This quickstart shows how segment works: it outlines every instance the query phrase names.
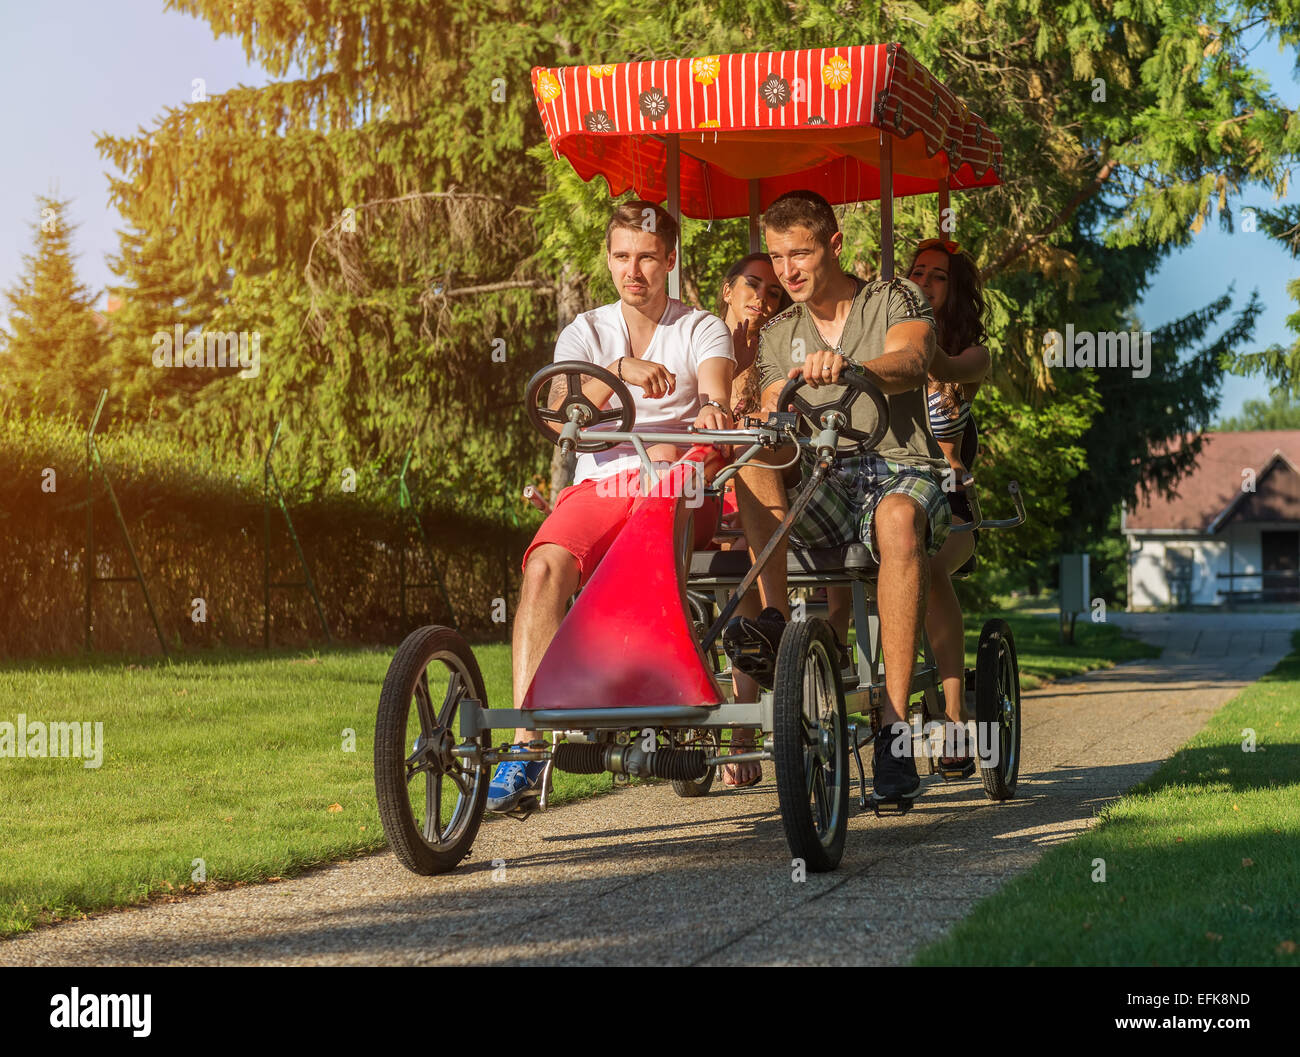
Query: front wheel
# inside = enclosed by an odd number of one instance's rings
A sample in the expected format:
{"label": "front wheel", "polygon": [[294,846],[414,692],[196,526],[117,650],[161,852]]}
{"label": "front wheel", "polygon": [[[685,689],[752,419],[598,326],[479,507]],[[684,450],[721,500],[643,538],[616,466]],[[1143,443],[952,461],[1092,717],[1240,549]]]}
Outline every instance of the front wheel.
{"label": "front wheel", "polygon": [[1020,763],[1021,721],[1020,687],[1017,656],[1012,632],[1006,621],[996,618],[988,621],[982,629],[978,646],[975,683],[980,773],[988,798],[999,802],[1014,797]]}
{"label": "front wheel", "polygon": [[[486,695],[481,673],[470,647],[458,633],[447,627],[428,626],[411,633],[399,648],[390,665],[381,692],[376,728],[374,770],[379,812],[385,834],[397,858],[411,871],[427,876],[452,870],[469,852],[485,811],[489,780],[486,767],[473,767],[451,752],[460,741],[460,711],[463,700],[473,699],[486,709]],[[480,749],[491,748],[487,732],[480,736]]]}
{"label": "front wheel", "polygon": [[773,757],[783,824],[792,856],[803,860],[810,873],[836,869],[842,857],[846,837],[849,796],[849,768],[846,712],[834,632],[825,620],[813,619],[789,624],[782,639],[775,668]]}

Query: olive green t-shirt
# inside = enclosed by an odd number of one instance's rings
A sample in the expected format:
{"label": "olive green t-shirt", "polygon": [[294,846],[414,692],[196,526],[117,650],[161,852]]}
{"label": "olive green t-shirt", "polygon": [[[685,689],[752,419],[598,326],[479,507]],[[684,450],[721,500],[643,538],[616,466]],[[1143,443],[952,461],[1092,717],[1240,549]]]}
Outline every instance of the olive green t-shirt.
{"label": "olive green t-shirt", "polygon": [[[847,358],[864,365],[884,354],[887,331],[894,325],[911,320],[924,320],[934,325],[933,311],[918,286],[906,279],[868,282],[852,277],[858,288],[841,335],[840,349]],[[891,424],[875,449],[879,455],[899,463],[943,471],[948,465],[929,428],[925,384],[910,391],[887,396]],[[803,304],[796,304],[767,322],[761,330],[756,361],[763,393],[774,384],[786,382],[790,368],[801,365],[805,354],[829,347]],[[869,433],[876,425],[876,407],[866,395],[859,395],[852,408],[852,426]],[[844,386],[828,385],[815,390],[805,386],[800,393],[812,405],[834,402],[844,392]]]}

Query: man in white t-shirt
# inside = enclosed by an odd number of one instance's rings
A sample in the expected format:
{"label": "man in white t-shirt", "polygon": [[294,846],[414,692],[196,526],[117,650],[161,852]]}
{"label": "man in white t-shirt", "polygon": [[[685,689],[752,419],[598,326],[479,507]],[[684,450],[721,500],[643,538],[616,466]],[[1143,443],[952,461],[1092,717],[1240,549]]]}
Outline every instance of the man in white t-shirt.
{"label": "man in white t-shirt", "polygon": [[[619,207],[606,229],[607,263],[620,300],[582,314],[563,331],[556,344],[555,361],[587,361],[611,371],[624,381],[635,403],[635,432],[680,432],[691,426],[707,430],[733,427],[726,405],[735,368],[731,336],[720,318],[667,297],[666,281],[675,257],[678,225],[669,213],[652,203],[634,200]],[[542,657],[565,615],[567,600],[587,581],[624,525],[639,491],[640,462],[631,444],[625,443],[603,452],[579,454],[574,485],[562,492],[525,554],[521,590],[513,631],[513,697],[519,709]],[[500,763],[489,787],[488,810],[510,811],[536,790],[544,765],[533,760]],[[713,534],[716,511],[709,502],[695,514],[696,547],[705,546]],[[613,394],[609,386],[590,378],[583,383],[583,393],[597,406],[605,406]],[[658,443],[647,448],[652,461],[674,461],[684,451]],[[556,407],[564,395],[564,379],[553,381],[549,403]],[[535,733],[521,729],[515,733],[518,745],[533,740]]]}

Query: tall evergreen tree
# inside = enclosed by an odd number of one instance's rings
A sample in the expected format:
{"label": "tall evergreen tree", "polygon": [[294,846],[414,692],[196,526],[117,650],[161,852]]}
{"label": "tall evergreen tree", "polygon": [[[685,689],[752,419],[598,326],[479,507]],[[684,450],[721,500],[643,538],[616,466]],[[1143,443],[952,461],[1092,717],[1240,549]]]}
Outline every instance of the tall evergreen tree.
{"label": "tall evergreen tree", "polygon": [[[241,88],[167,112],[155,130],[136,138],[101,137],[100,148],[125,174],[113,183],[113,196],[130,225],[118,264],[130,309],[147,321],[155,309],[147,263],[126,240],[161,246],[177,267],[169,287],[194,325],[260,333],[262,363],[257,378],[211,374],[168,406],[180,435],[202,443],[266,445],[277,418],[286,423],[283,465],[310,488],[336,480],[340,466],[394,469],[413,440],[445,501],[479,511],[518,509],[518,487],[547,459],[520,415],[519,396],[527,376],[548,357],[554,339],[556,284],[529,266],[535,248],[529,206],[546,179],[522,148],[543,138],[527,75],[531,65],[556,61],[557,45],[536,27],[535,4],[512,0],[462,10],[413,2],[366,6],[335,0],[292,11],[278,3],[185,0],[168,5],[209,20],[215,31],[242,39],[247,55],[284,80],[260,89]],[[137,335],[120,348],[122,363],[148,357]],[[188,300],[205,285],[218,294],[212,303]]]}
{"label": "tall evergreen tree", "polygon": [[71,238],[76,227],[67,221],[68,200],[37,195],[39,219],[34,225],[35,252],[23,257],[23,271],[16,285],[4,293],[8,308],[8,330],[0,330],[0,381],[5,397],[19,409],[84,414],[91,412],[107,379],[104,321],[95,314],[93,293],[77,278]]}
{"label": "tall evergreen tree", "polygon": [[[1248,183],[1280,188],[1297,156],[1299,122],[1249,66],[1249,47],[1265,28],[1295,43],[1300,13],[1291,2],[1140,4],[1087,0],[1063,10],[1029,0],[868,4],[848,0],[670,0],[658,6],[610,0],[596,8],[538,0],[498,0],[458,7],[421,0],[362,5],[343,0],[289,6],[277,0],[172,0],[167,6],[202,17],[282,81],[257,89],[241,88],[170,111],[154,130],[135,138],[102,138],[99,148],[124,172],[113,192],[132,229],[152,241],[171,231],[184,290],[206,281],[223,290],[218,314],[227,329],[261,329],[264,363],[259,380],[212,379],[178,415],[182,431],[215,440],[268,435],[274,417],[283,416],[303,442],[295,460],[323,480],[341,457],[385,464],[417,438],[449,496],[476,509],[502,509],[550,455],[530,433],[517,404],[523,380],[550,355],[559,301],[571,312],[577,287],[588,305],[609,295],[599,248],[609,193],[602,180],[584,184],[546,148],[529,84],[530,67],[897,40],[998,131],[1009,170],[1001,187],[955,196],[959,239],[986,266],[996,371],[984,411],[989,483],[1018,472],[1037,498],[1037,521],[1015,545],[1042,551],[1056,545],[1056,521],[1068,512],[1067,483],[1087,465],[1080,438],[1105,398],[1094,376],[1044,367],[1042,334],[1066,323],[1110,330],[1139,299],[1142,278],[1157,259],[1215,213],[1230,219],[1234,197]],[[707,305],[726,258],[743,250],[743,224],[689,224],[684,231],[683,289]],[[843,210],[852,268],[869,275],[878,267],[878,210],[868,206]],[[897,215],[898,254],[939,227],[935,203],[904,201]],[[1189,420],[1184,402],[1146,401],[1150,434],[1174,434]]]}
{"label": "tall evergreen tree", "polygon": [[176,419],[204,387],[235,369],[201,367],[178,369],[156,366],[155,351],[162,351],[155,337],[162,334],[173,342],[177,326],[184,336],[210,329],[218,309],[226,300],[227,292],[209,278],[197,275],[179,252],[178,233],[174,227],[146,235],[135,231],[120,232],[120,255],[109,259],[110,268],[126,281],[109,289],[122,306],[113,315],[109,354],[113,379],[112,398],[114,410],[125,418],[135,421],[150,416]]}

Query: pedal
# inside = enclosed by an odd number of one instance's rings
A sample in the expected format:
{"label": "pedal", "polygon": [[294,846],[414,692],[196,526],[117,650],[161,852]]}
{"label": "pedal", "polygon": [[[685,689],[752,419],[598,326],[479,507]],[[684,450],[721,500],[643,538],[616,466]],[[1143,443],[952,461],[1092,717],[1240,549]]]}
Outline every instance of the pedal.
{"label": "pedal", "polygon": [[945,782],[958,781],[971,777],[975,770],[975,761],[971,759],[966,759],[961,766],[953,768],[945,768],[941,761],[938,765],[937,770]]}
{"label": "pedal", "polygon": [[532,814],[542,810],[537,796],[529,796],[521,799],[513,810],[501,814],[521,822],[526,821]]}
{"label": "pedal", "polygon": [[553,760],[547,760],[539,792],[522,797],[513,810],[501,813],[522,822],[527,820],[533,813],[544,812],[548,806],[549,796],[552,791],[551,773],[553,769]]}
{"label": "pedal", "polygon": [[907,797],[900,797],[889,799],[878,799],[873,796],[872,800],[876,817],[898,815],[905,815],[914,805],[917,796]]}
{"label": "pedal", "polygon": [[764,659],[760,651],[756,646],[746,648],[736,648],[734,654],[728,652],[727,656],[734,668],[747,675],[763,667]]}
{"label": "pedal", "polygon": [[772,663],[755,648],[743,651],[738,649],[734,655],[728,654],[728,658],[731,662],[731,671],[744,674],[765,690],[771,690],[774,679],[774,668]]}

